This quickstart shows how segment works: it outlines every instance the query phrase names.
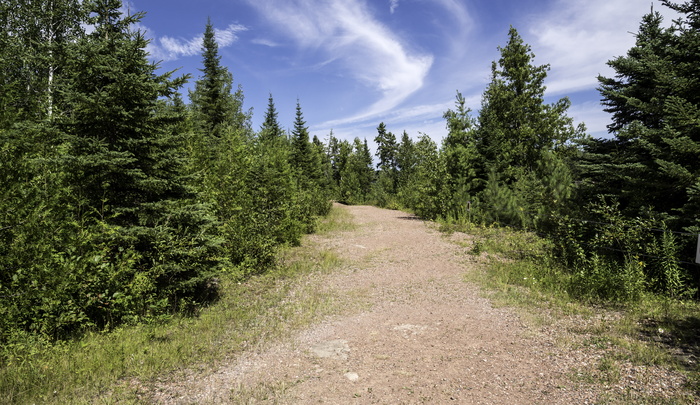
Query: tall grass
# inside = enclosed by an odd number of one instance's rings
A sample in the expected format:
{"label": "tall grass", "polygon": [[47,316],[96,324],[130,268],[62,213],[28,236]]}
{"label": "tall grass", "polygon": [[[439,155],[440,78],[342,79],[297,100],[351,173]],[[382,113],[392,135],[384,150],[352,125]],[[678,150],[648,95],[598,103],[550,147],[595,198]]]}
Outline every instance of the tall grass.
{"label": "tall grass", "polygon": [[[643,261],[630,256],[623,267],[602,268],[613,265],[605,260],[588,266],[586,272],[572,268],[565,268],[552,252],[553,243],[531,233],[503,228],[478,226],[473,224],[456,225],[452,223],[442,227],[447,231],[465,231],[472,240],[464,244],[465,254],[476,256],[481,265],[466,275],[467,280],[479,284],[496,305],[516,307],[531,321],[549,323],[574,315],[590,320],[579,325],[567,326],[572,333],[609,344],[599,362],[593,369],[598,378],[590,382],[603,385],[611,383],[622,364],[663,367],[686,375],[687,391],[670,398],[665,398],[636,394],[627,398],[611,393],[601,403],[672,403],[679,404],[700,403],[700,365],[696,362],[700,355],[700,304],[696,301],[669,297],[668,293],[656,294],[644,290],[640,284]],[[610,289],[602,294],[600,288]],[[672,267],[667,273],[675,274]]]}

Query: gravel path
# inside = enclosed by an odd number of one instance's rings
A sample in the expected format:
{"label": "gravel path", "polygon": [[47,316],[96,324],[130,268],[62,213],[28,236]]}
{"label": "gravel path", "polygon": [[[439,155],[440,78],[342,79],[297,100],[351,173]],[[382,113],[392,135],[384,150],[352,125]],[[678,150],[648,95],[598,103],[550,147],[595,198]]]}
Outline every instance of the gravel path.
{"label": "gravel path", "polygon": [[172,404],[211,403],[370,404],[458,403],[473,404],[575,404],[596,403],[602,391],[591,385],[572,383],[572,371],[595,363],[591,353],[582,352],[572,353],[559,343],[562,338],[549,328],[528,327],[512,310],[492,307],[488,300],[481,297],[476,287],[464,282],[464,274],[475,266],[459,247],[428,224],[399,212],[363,206],[342,207],[349,210],[358,226],[356,230],[323,236],[313,235],[308,241],[335,252],[347,263],[344,269],[324,277],[320,285],[341,296],[350,295],[363,301],[362,309],[329,318],[281,343],[270,345],[256,352],[249,352],[210,375],[164,387],[158,402]]}

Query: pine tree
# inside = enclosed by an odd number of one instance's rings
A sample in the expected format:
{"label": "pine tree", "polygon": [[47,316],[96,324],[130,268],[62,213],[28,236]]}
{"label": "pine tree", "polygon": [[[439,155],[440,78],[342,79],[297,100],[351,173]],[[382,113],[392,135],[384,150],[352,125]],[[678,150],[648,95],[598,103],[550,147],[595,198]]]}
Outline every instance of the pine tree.
{"label": "pine tree", "polygon": [[265,114],[265,118],[261,127],[260,134],[260,138],[266,141],[270,140],[281,139],[284,135],[282,130],[278,121],[278,113],[277,113],[272,94],[270,94],[268,101],[268,107]]}
{"label": "pine tree", "polygon": [[121,16],[121,2],[117,0],[99,0],[85,3],[95,30],[70,47],[70,62],[65,69],[72,74],[64,83],[62,89],[67,107],[61,125],[67,134],[71,149],[67,157],[77,216],[87,231],[98,233],[93,248],[103,249],[99,255],[120,274],[105,274],[106,279],[95,281],[91,294],[108,292],[114,301],[112,305],[122,311],[109,314],[95,306],[90,309],[98,322],[118,321],[118,317],[182,308],[183,299],[193,303],[207,298],[209,281],[217,267],[217,243],[212,234],[213,220],[208,208],[197,203],[198,196],[185,180],[180,134],[170,132],[172,124],[181,117],[166,114],[162,98],[171,96],[186,78],[170,79],[171,74],[156,75],[157,65],[148,62],[144,34],[132,29],[144,14]]}
{"label": "pine tree", "polygon": [[[670,1],[661,2],[682,15],[670,28],[662,28],[663,17],[658,12],[653,11],[643,17],[635,43],[625,56],[616,57],[608,63],[616,72],[615,78],[599,77],[600,89],[607,112],[612,114],[612,123],[608,128],[615,137],[612,141],[598,140],[587,145],[589,175],[608,192],[618,197],[628,215],[634,216],[650,207],[671,217],[679,226],[700,226],[700,216],[691,208],[700,175],[700,164],[697,157],[700,153],[700,125],[697,118],[700,114],[700,87],[696,79],[700,70],[700,23],[698,19],[700,4],[695,1],[677,4]],[[604,171],[592,162],[608,162]],[[613,152],[611,157],[600,157],[604,152]]]}
{"label": "pine tree", "polygon": [[484,158],[484,169],[482,176],[491,171],[498,173],[507,181],[512,181],[519,173],[536,170],[542,151],[557,150],[583,135],[583,127],[574,128],[571,119],[565,115],[571,103],[566,97],[552,104],[544,104],[545,79],[550,65],[532,66],[534,56],[529,45],[525,44],[515,28],[510,27],[508,44],[504,48],[499,47],[501,58],[492,64],[492,80],[484,94],[479,119],[478,141],[477,149]]}
{"label": "pine tree", "polygon": [[309,141],[309,136],[308,129],[304,120],[302,110],[298,99],[297,101],[294,127],[292,131],[291,148],[291,163],[293,168],[307,181],[318,182],[319,178],[318,167],[315,167],[315,161],[312,152],[311,145]]}
{"label": "pine tree", "polygon": [[[510,27],[508,44],[499,50],[501,54],[500,60],[492,63],[492,79],[484,93],[476,137],[476,149],[483,162],[479,168],[479,176],[485,186],[481,202],[485,211],[492,207],[501,213],[495,213],[495,217],[509,218],[522,225],[523,218],[519,213],[510,211],[536,212],[558,208],[544,203],[555,199],[544,196],[554,190],[546,185],[551,183],[548,160],[563,160],[572,153],[572,142],[584,136],[585,128],[582,124],[574,128],[572,119],[566,115],[570,102],[566,97],[552,104],[544,104],[545,81],[549,65],[532,66],[534,55],[515,29]],[[561,180],[570,182],[556,187],[557,190],[571,187],[570,176],[557,176]]]}
{"label": "pine tree", "polygon": [[226,67],[222,66],[215,35],[215,31],[209,18],[206,25],[202,45],[203,68],[199,69],[203,76],[195,82],[195,90],[190,92],[190,99],[196,115],[196,120],[205,135],[215,138],[219,137],[226,126],[230,126],[237,130],[245,130],[249,128],[250,113],[243,112],[243,93],[240,87],[233,94],[233,77]]}
{"label": "pine tree", "polygon": [[445,187],[443,191],[448,197],[446,201],[453,216],[462,210],[475,195],[483,181],[480,175],[483,171],[483,161],[477,150],[477,132],[474,124],[474,120],[470,115],[470,109],[465,106],[466,101],[460,92],[457,93],[455,105],[457,110],[449,110],[442,115],[447,122],[448,135],[443,141],[441,158],[443,159],[446,172]]}

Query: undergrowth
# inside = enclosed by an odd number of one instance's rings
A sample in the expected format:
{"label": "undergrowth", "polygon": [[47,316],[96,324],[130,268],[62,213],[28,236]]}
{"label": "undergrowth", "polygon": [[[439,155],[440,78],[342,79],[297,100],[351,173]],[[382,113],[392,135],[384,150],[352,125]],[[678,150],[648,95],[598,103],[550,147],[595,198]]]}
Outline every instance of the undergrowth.
{"label": "undergrowth", "polygon": [[[563,267],[553,254],[553,243],[532,233],[503,228],[453,222],[441,224],[441,231],[448,232],[462,231],[470,235],[470,241],[462,244],[466,252],[484,265],[466,275],[468,280],[480,284],[496,305],[516,307],[531,321],[537,323],[551,323],[568,316],[576,316],[591,320],[578,327],[569,327],[570,331],[580,336],[591,336],[612,346],[614,355],[604,355],[595,367],[596,382],[605,385],[615,379],[621,364],[626,362],[642,366],[659,366],[678,371],[686,375],[688,395],[682,394],[668,398],[649,397],[633,391],[622,395],[610,393],[600,400],[604,403],[672,403],[676,404],[697,403],[700,399],[700,305],[696,301],[671,298],[639,290],[632,292],[622,290],[603,298],[599,295],[586,293],[586,284],[582,283],[580,270]],[[611,273],[621,279],[638,270],[634,268],[610,269],[600,276],[605,277]],[[591,284],[609,283],[609,288],[621,288],[629,283],[625,280],[590,280]]]}
{"label": "undergrowth", "polygon": [[[50,345],[33,339],[29,335],[13,347],[3,347],[4,359],[0,366],[0,404],[47,403],[51,404],[82,403],[139,403],[148,398],[144,396],[157,378],[162,379],[164,375],[177,375],[177,371],[186,369],[205,370],[213,368],[217,363],[247,349],[285,335],[309,324],[323,315],[336,311],[339,305],[329,295],[309,281],[311,274],[329,271],[340,266],[340,259],[332,253],[303,246],[282,250],[278,266],[261,275],[242,280],[233,274],[222,274],[219,281],[222,293],[219,300],[191,317],[178,316],[171,319],[144,325],[123,326],[108,333],[93,332],[79,339]],[[334,209],[318,224],[319,233],[351,229],[349,214],[344,210]],[[293,293],[295,300],[288,299]]]}

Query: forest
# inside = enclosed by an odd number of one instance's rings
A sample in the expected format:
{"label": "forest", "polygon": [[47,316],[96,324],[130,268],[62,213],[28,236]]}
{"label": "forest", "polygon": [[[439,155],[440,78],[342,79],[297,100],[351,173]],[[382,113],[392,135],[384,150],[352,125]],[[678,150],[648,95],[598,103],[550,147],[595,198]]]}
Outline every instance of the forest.
{"label": "forest", "polygon": [[[342,140],[331,134],[311,136],[299,100],[290,132],[279,122],[272,93],[261,128],[252,128],[252,111],[245,108],[243,88],[221,62],[212,24],[205,25],[199,77],[161,72],[146,52],[147,38],[135,27],[144,14],[122,15],[120,0],[29,2],[9,0],[0,7],[0,348],[27,341],[54,342],[74,338],[87,331],[109,331],[120,325],[155,322],[176,313],[188,315],[217,300],[222,278],[244,279],[273,268],[279,247],[298,244],[304,234],[313,232],[317,219],[327,214],[333,201],[408,210],[422,218],[458,227],[474,224],[527,230],[551,242],[551,257],[569,277],[571,293],[583,299],[605,302],[632,302],[647,293],[678,300],[696,300],[699,277],[695,256],[700,230],[700,2],[661,2],[681,15],[667,27],[658,11],[647,14],[640,23],[635,45],[623,56],[610,55],[615,77],[598,77],[602,108],[611,115],[608,138],[593,139],[567,115],[569,99],[544,103],[548,64],[538,65],[531,49],[512,26],[491,71],[478,114],[467,108],[459,92],[454,107],[443,114],[449,134],[439,144],[427,134],[395,136],[383,122],[369,138],[376,146],[374,157],[366,139]],[[181,89],[190,80],[195,84],[185,98]]]}

